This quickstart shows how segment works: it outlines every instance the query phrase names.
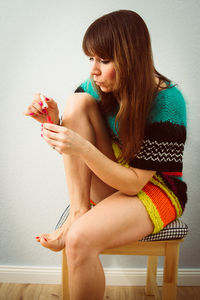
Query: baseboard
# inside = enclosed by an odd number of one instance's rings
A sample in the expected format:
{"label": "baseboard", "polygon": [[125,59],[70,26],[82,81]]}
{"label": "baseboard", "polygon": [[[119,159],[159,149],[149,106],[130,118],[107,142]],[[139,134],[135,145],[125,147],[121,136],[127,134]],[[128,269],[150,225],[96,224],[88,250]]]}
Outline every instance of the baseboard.
{"label": "baseboard", "polygon": [[[61,284],[61,268],[53,267],[34,267],[4,266],[0,266],[0,282],[19,283],[27,283],[50,284]],[[106,285],[119,286],[144,286],[146,278],[146,268],[136,269],[123,269],[105,268],[106,280]],[[179,269],[178,274],[178,286],[200,286],[200,269]],[[162,285],[163,270],[158,268],[157,280],[159,285]]]}
{"label": "baseboard", "polygon": [[25,267],[17,266],[0,266],[0,282],[21,283],[25,283],[52,284],[60,284],[61,282],[61,268],[55,267],[35,267],[23,266]]}
{"label": "baseboard", "polygon": [[[111,286],[145,286],[146,280],[146,270],[145,268],[139,269],[115,269],[107,268],[109,269],[105,269],[106,279],[106,284]],[[200,286],[200,269],[179,269],[178,272],[178,286]],[[163,274],[163,269],[158,269],[157,274],[157,282],[159,286],[162,286]]]}

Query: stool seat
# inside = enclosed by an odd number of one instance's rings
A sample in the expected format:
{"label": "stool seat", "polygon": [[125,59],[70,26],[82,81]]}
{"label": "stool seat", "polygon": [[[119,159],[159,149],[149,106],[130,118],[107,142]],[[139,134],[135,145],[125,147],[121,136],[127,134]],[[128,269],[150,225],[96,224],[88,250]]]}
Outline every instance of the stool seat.
{"label": "stool seat", "polygon": [[164,228],[159,232],[155,234],[151,234],[142,239],[141,241],[159,241],[168,240],[181,239],[185,237],[187,235],[188,231],[188,226],[178,218],[170,223]]}
{"label": "stool seat", "polygon": [[[176,291],[177,279],[178,263],[180,242],[183,242],[183,238],[188,234],[188,226],[179,219],[177,219],[169,224],[157,234],[151,234],[140,241],[131,243],[127,245],[116,248],[104,250],[101,254],[112,255],[143,255],[148,256],[146,283],[145,291],[146,295],[154,295],[155,300],[176,300]],[[62,251],[62,300],[69,300],[68,278],[67,261],[65,253],[65,250]],[[164,264],[162,297],[158,288],[156,279],[157,273],[157,266],[158,256],[164,256]],[[70,205],[68,205],[61,216],[56,226],[56,229],[62,226],[69,214]]]}

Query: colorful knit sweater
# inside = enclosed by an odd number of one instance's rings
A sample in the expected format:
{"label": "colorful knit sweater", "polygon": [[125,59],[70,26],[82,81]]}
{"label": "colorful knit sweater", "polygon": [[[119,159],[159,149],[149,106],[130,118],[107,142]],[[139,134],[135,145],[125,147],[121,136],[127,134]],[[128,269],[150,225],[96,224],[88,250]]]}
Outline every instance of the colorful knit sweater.
{"label": "colorful knit sweater", "polygon": [[[185,183],[182,179],[183,159],[183,154],[186,137],[186,110],[185,101],[182,94],[176,86],[171,86],[171,87],[158,92],[154,100],[148,117],[148,121],[146,125],[145,134],[139,153],[129,161],[129,165],[136,168],[157,171],[156,175],[169,192],[176,196],[180,203],[181,216],[187,200],[187,187]],[[93,96],[97,101],[101,101],[98,94],[93,87],[90,80],[88,79],[77,88],[75,92],[86,92]],[[110,132],[114,141],[118,144],[118,137],[115,125],[115,120],[116,114],[108,115],[106,117]]]}

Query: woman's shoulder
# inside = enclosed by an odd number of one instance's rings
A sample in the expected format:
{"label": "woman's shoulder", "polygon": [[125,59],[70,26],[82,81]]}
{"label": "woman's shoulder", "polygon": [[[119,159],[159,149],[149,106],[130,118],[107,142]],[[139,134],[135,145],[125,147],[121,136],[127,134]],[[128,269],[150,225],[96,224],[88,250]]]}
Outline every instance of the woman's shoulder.
{"label": "woman's shoulder", "polygon": [[85,92],[89,94],[95,98],[96,100],[100,100],[98,99],[100,98],[98,93],[93,84],[91,78],[86,79],[83,83],[82,81],[82,83],[76,90],[75,92]]}
{"label": "woman's shoulder", "polygon": [[184,97],[182,93],[176,85],[170,84],[171,85],[167,88],[159,91],[153,101],[148,120],[152,123],[157,122],[168,122],[172,123],[186,126],[186,105]]}

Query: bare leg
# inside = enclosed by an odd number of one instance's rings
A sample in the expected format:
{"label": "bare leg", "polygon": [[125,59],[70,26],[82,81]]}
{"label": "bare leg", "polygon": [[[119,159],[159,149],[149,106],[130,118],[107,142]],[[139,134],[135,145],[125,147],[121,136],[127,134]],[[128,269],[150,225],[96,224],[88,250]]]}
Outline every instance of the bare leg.
{"label": "bare leg", "polygon": [[75,300],[103,300],[103,298],[105,287],[105,279],[103,269],[98,256],[102,250],[124,245],[138,240],[153,232],[153,225],[143,204],[137,197],[127,196],[119,192],[117,192],[102,201],[95,207],[80,218],[70,227],[67,237],[67,243],[69,247],[66,247],[66,251],[69,274],[69,279],[70,299]]}
{"label": "bare leg", "polygon": [[[90,193],[92,192],[93,201],[98,201],[115,192],[115,190],[98,180],[87,166],[79,157],[71,155],[63,155],[64,165],[70,200],[70,214],[67,220],[60,229],[49,234],[40,235],[38,240],[43,246],[55,251],[61,251],[65,246],[65,241],[68,230],[71,224],[90,209]],[[106,127],[98,106],[95,100],[90,95],[81,93],[72,96],[67,103],[63,116],[63,125],[75,131],[95,145],[106,155],[112,159],[115,160],[111,145],[111,141]],[[96,187],[94,192],[94,187],[91,191],[91,184]]]}

